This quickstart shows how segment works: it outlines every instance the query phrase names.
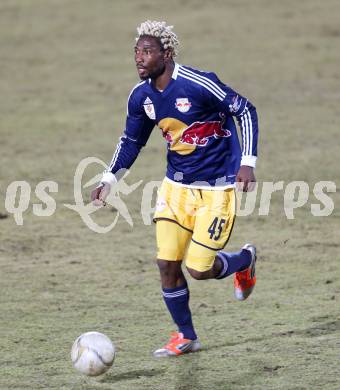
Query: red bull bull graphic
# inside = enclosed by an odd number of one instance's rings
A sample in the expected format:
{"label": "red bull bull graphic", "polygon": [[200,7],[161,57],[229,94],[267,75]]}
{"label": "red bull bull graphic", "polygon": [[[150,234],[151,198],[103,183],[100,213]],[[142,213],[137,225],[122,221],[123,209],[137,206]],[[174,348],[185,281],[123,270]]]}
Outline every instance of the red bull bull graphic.
{"label": "red bull bull graphic", "polygon": [[210,121],[208,122],[195,122],[183,131],[182,135],[179,141],[184,144],[199,146],[206,146],[210,138],[214,137],[215,139],[222,138],[230,137],[232,133],[228,130],[222,128],[222,121]]}
{"label": "red bull bull graphic", "polygon": [[183,122],[173,118],[165,118],[159,122],[159,126],[162,130],[162,134],[169,145],[169,149],[183,155],[190,154],[198,147],[202,147],[206,146],[209,140],[214,137],[216,139],[230,137],[232,133],[228,130],[223,128],[225,122],[222,117],[222,121],[195,122],[189,126]]}
{"label": "red bull bull graphic", "polygon": [[159,128],[162,130],[162,134],[169,146],[170,150],[182,155],[187,155],[191,153],[196,149],[196,145],[183,144],[179,142],[182,134],[183,130],[187,129],[188,125],[185,123],[175,118],[163,118],[158,124]]}

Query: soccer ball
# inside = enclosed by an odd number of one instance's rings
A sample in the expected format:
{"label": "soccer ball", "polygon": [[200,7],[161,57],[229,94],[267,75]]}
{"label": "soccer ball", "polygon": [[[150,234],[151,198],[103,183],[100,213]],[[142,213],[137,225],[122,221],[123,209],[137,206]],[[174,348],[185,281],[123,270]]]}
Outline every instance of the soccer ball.
{"label": "soccer ball", "polygon": [[89,376],[97,376],[102,374],[108,370],[112,366],[115,356],[115,348],[110,339],[104,334],[97,332],[88,332],[79,336],[75,341],[72,347],[71,353],[71,357],[74,367],[82,373]]}

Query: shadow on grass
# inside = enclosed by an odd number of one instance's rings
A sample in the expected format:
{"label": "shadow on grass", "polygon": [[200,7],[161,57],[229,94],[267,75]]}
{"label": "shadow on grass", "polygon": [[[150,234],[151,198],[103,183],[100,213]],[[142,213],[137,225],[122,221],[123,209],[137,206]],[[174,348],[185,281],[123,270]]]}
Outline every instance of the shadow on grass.
{"label": "shadow on grass", "polygon": [[173,375],[174,381],[174,389],[179,390],[200,390],[199,381],[199,374],[198,376],[199,368],[198,364],[200,359],[200,353],[195,353],[193,354],[189,354],[181,357],[180,364],[176,364],[173,370],[174,371]]}
{"label": "shadow on grass", "polygon": [[211,345],[203,350],[208,350],[223,346],[234,346],[254,342],[258,342],[279,337],[289,337],[295,335],[306,337],[316,337],[329,334],[336,332],[340,330],[340,319],[336,319],[336,320],[323,323],[304,329],[292,330],[269,334],[271,335],[266,334],[260,337],[254,337],[246,339],[241,340],[237,342],[228,342],[223,344],[215,345]]}
{"label": "shadow on grass", "polygon": [[174,382],[172,384],[173,388],[177,390],[199,390],[201,388],[197,382],[198,378],[197,373],[198,370],[199,354],[187,354],[189,355],[182,356],[179,361],[177,358],[167,358],[162,361],[167,362],[167,367],[156,369],[146,369],[134,370],[119,374],[107,373],[100,381],[100,383],[108,383],[115,384],[122,381],[135,380],[140,378],[161,376],[167,373],[174,378]]}
{"label": "shadow on grass", "polygon": [[113,383],[117,382],[122,381],[137,379],[143,377],[151,377],[161,375],[165,373],[166,369],[154,369],[146,370],[140,369],[142,370],[134,370],[119,374],[109,373],[106,374],[105,377],[100,380],[101,383]]}

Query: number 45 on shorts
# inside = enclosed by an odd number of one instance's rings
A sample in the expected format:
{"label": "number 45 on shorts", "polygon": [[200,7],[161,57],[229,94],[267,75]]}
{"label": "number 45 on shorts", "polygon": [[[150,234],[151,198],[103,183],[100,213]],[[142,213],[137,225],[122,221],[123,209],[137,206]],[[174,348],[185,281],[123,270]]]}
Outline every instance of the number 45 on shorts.
{"label": "number 45 on shorts", "polygon": [[223,218],[214,217],[213,222],[212,222],[208,229],[208,233],[210,234],[210,239],[212,239],[216,241],[220,239],[223,229],[224,225],[225,227],[226,220]]}

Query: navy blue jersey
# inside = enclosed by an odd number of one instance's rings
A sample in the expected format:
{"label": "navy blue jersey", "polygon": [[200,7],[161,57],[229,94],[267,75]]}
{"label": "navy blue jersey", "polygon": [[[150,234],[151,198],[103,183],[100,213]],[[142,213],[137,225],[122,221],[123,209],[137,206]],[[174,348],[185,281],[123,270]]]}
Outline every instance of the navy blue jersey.
{"label": "navy blue jersey", "polygon": [[[150,79],[139,83],[133,88],[128,99],[128,108],[125,131],[118,144],[108,171],[114,174],[121,168],[129,168],[135,160],[140,150],[146,143],[155,125],[159,127],[167,146],[167,167],[166,178],[187,185],[203,186],[207,183],[212,186],[228,186],[233,185],[238,170],[241,165],[255,166],[257,151],[258,121],[255,107],[245,98],[220,81],[214,73],[200,71],[184,66],[176,64],[171,80],[164,91],[160,91],[155,88]],[[239,143],[236,126],[233,117],[237,119],[242,134],[242,150]]]}

